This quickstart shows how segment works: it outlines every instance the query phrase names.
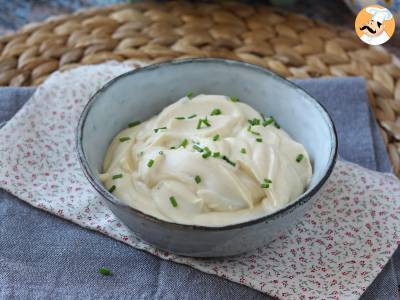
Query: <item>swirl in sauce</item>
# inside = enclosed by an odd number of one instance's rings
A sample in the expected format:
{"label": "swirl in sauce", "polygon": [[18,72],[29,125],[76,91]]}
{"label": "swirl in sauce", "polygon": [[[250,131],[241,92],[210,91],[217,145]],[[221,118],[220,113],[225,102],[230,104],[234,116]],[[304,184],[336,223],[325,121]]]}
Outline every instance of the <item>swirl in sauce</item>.
{"label": "swirl in sauce", "polygon": [[220,95],[199,95],[193,98],[187,96],[167,107],[158,115],[140,124],[132,123],[130,127],[120,132],[111,143],[104,160],[104,173],[99,176],[106,187],[117,197],[127,204],[145,213],[160,219],[177,223],[215,227],[244,222],[270,214],[281,208],[304,192],[311,178],[312,170],[308,154],[303,146],[291,139],[287,133],[281,129],[273,118],[264,118],[251,107],[232,98]]}

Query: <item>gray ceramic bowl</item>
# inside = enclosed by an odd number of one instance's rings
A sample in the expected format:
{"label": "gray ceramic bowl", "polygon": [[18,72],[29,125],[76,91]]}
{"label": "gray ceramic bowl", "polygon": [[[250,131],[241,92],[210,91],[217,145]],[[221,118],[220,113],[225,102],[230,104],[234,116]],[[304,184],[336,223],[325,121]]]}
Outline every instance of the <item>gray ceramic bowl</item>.
{"label": "gray ceramic bowl", "polygon": [[[77,138],[77,149],[79,158],[88,180],[104,199],[114,214],[140,238],[157,247],[181,255],[200,257],[213,257],[234,255],[249,251],[268,243],[288,227],[294,224],[310,207],[316,194],[328,178],[334,166],[337,154],[337,138],[334,125],[326,110],[314,99],[300,88],[286,80],[262,68],[241,62],[217,59],[193,59],[169,62],[150,66],[126,73],[110,81],[91,98],[84,110],[78,125]],[[98,178],[106,150],[113,137],[133,120],[145,120],[158,113],[165,107],[185,95],[189,90],[194,93],[234,95],[265,115],[273,115],[284,129],[297,141],[305,146],[311,158],[313,166],[313,174],[311,182],[305,193],[289,204],[273,214],[248,222],[222,227],[208,227],[184,225],[163,221],[141,212],[124,204],[107,191]]]}

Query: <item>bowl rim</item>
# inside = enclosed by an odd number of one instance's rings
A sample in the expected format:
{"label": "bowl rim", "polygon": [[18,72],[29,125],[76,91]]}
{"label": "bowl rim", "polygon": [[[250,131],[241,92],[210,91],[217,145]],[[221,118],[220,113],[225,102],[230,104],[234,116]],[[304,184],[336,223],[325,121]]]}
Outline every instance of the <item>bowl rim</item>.
{"label": "bowl rim", "polygon": [[[96,191],[108,201],[115,205],[149,221],[180,230],[219,231],[239,229],[275,219],[306,203],[318,192],[328,179],[332,172],[336,162],[338,154],[338,138],[335,125],[330,115],[327,110],[321,103],[302,88],[294,83],[267,69],[257,65],[237,60],[218,58],[191,58],[187,59],[177,59],[153,64],[135,69],[122,74],[110,80],[92,95],[81,113],[76,130],[76,149],[79,161],[83,170],[85,176]],[[310,189],[295,199],[291,203],[272,213],[253,220],[217,227],[213,227],[198,225],[183,224],[162,220],[143,212],[124,203],[107,190],[99,181],[89,167],[82,143],[83,135],[83,129],[88,115],[94,103],[100,94],[106,92],[109,87],[121,79],[142,72],[152,71],[162,67],[173,65],[189,64],[192,63],[213,63],[243,67],[252,69],[283,83],[289,88],[294,89],[298,92],[303,94],[316,105],[319,110],[326,116],[326,120],[330,129],[332,145],[328,163],[328,167],[320,180]]]}

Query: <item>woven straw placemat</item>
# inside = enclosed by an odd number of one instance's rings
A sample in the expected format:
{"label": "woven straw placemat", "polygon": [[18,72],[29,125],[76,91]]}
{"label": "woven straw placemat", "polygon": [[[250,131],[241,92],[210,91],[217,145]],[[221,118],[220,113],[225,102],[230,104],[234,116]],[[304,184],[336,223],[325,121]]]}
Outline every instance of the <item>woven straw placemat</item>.
{"label": "woven straw placemat", "polygon": [[371,106],[381,126],[384,139],[396,174],[400,176],[400,67],[396,58],[381,47],[369,47],[360,41],[353,30],[336,27],[298,15],[278,10],[262,5],[252,5],[234,2],[185,2],[181,1],[147,2],[132,4],[123,4],[80,11],[72,15],[57,16],[36,24],[29,24],[14,34],[0,37],[0,85],[18,86],[39,84],[45,80],[49,74],[57,70],[63,70],[85,64],[95,64],[110,60],[120,61],[134,59],[155,62],[178,58],[197,57],[220,57],[241,60],[263,66],[287,78],[305,78],[327,76],[361,76],[366,79]]}

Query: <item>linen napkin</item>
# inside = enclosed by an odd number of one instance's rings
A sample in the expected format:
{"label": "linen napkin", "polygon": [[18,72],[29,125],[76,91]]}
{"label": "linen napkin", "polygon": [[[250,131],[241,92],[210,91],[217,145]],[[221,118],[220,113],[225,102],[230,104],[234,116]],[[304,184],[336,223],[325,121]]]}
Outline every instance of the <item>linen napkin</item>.
{"label": "linen napkin", "polygon": [[[339,162],[317,205],[305,217],[300,223],[266,247],[240,257],[214,260],[206,260],[177,257],[150,247],[133,236],[115,219],[86,182],[74,155],[74,130],[81,110],[91,94],[109,79],[128,70],[126,65],[103,65],[99,66],[84,67],[63,73],[56,73],[38,89],[30,101],[0,133],[0,139],[5,142],[0,148],[0,185],[15,195],[35,206],[51,212],[86,227],[99,231],[163,258],[190,265],[205,272],[215,274],[279,297],[289,298],[298,296],[298,290],[305,297],[321,297],[321,291],[328,297],[354,297],[360,295],[382,268],[396,247],[396,242],[399,238],[398,231],[399,220],[396,215],[399,211],[398,201],[400,193],[398,182],[392,175],[383,175],[363,169],[355,165]],[[83,83],[81,78],[88,78]]]}

